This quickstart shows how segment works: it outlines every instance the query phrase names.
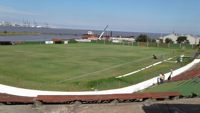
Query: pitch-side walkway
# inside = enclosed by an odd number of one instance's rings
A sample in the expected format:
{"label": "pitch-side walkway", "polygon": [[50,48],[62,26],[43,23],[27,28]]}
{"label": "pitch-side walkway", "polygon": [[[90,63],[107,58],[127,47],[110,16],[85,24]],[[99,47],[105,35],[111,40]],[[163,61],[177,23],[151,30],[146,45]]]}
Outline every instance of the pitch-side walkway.
{"label": "pitch-side walkway", "polygon": [[[116,89],[107,90],[99,91],[93,91],[75,92],[63,92],[53,91],[49,91],[33,90],[20,88],[8,86],[6,85],[1,85],[0,83],[0,93],[5,93],[13,95],[23,96],[32,97],[36,97],[38,95],[95,95],[112,94],[123,94],[136,92],[140,90],[142,90],[151,86],[157,83],[157,77],[155,77],[153,78],[140,83],[130,86],[122,88]],[[173,71],[172,77],[174,77],[186,71],[196,64],[200,62],[200,59],[195,59],[190,63],[185,66],[182,67],[178,69]],[[165,78],[167,79],[171,72],[165,74],[166,77]]]}

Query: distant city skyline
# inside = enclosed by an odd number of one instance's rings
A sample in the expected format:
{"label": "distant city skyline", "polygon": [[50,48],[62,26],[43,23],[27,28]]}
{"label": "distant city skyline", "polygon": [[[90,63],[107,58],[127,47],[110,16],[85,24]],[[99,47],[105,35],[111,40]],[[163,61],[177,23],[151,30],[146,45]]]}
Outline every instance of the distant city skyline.
{"label": "distant city skyline", "polygon": [[0,0],[0,21],[8,21],[17,23],[21,23],[24,21],[36,22],[43,25],[47,23],[53,27],[80,29],[102,30],[106,25],[110,25],[108,30],[119,31],[141,32],[164,33],[170,33],[174,32],[188,34],[200,34],[200,0]]}

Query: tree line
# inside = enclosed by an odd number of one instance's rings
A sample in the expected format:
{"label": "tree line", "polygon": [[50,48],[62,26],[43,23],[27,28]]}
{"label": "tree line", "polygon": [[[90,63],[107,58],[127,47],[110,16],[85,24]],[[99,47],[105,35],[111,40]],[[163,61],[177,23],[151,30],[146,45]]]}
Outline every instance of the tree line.
{"label": "tree line", "polygon": [[[149,35],[144,34],[140,34],[137,38],[136,36],[136,42],[156,42],[156,39],[153,39],[148,36]],[[185,44],[189,44],[190,43],[186,36],[179,36],[176,41],[177,41],[178,44],[185,43]],[[172,39],[168,38],[166,38],[165,41],[165,43],[169,44],[169,43],[173,44],[174,43]],[[163,39],[159,39],[159,40],[162,44],[163,40]]]}

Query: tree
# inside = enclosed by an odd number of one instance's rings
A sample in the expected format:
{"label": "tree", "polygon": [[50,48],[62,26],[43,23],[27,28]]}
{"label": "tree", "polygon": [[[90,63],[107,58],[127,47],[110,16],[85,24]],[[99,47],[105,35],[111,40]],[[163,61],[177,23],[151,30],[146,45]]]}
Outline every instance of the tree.
{"label": "tree", "polygon": [[150,41],[155,43],[156,41],[156,39],[153,39]]}
{"label": "tree", "polygon": [[9,32],[5,31],[2,33],[6,34]]}
{"label": "tree", "polygon": [[159,39],[159,43],[164,43],[163,40],[164,39]]}
{"label": "tree", "polygon": [[177,41],[177,43],[181,44],[179,43],[190,42],[188,41],[186,36],[179,36],[176,41]]}
{"label": "tree", "polygon": [[149,40],[148,36],[144,34],[140,34],[136,39],[137,42],[147,42],[147,39],[149,42]]}
{"label": "tree", "polygon": [[168,38],[165,39],[165,43],[169,44],[167,43],[173,43],[172,39]]}

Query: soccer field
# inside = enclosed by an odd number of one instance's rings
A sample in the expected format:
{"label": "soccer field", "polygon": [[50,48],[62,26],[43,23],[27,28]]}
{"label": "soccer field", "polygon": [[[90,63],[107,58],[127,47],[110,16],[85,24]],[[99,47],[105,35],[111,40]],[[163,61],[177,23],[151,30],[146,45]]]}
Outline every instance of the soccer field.
{"label": "soccer field", "polygon": [[[186,63],[175,64],[167,62],[130,76],[118,79],[114,77],[116,77],[128,73],[165,59],[172,57],[176,57],[181,54],[192,55],[193,50],[170,49],[164,48],[152,48],[131,46],[113,45],[108,45],[88,43],[77,44],[59,45],[27,45],[5,46],[0,46],[0,84],[4,84],[24,88],[46,90],[69,91],[79,91],[92,90],[99,89],[97,90],[116,88],[122,87],[130,85],[146,80],[155,76],[161,72],[167,72],[171,68],[176,68],[180,67]],[[152,57],[153,54],[157,55],[158,59],[154,60]]]}

